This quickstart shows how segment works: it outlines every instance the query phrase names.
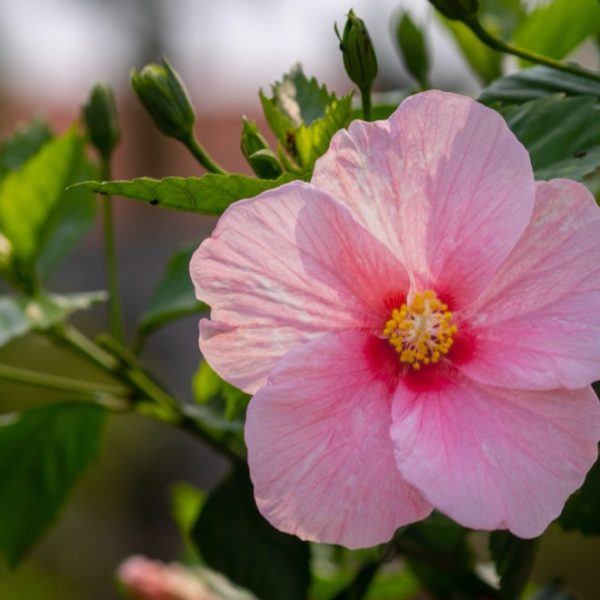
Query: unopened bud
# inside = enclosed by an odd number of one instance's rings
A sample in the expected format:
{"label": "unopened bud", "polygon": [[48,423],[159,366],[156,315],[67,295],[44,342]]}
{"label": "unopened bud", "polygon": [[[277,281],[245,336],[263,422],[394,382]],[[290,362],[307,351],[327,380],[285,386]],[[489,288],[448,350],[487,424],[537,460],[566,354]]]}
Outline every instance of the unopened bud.
{"label": "unopened bud", "polygon": [[165,58],[162,65],[153,63],[146,66],[140,71],[132,70],[131,75],[131,82],[133,89],[161,132],[166,135],[182,141],[187,139],[191,135],[195,121],[195,114],[186,90],[178,75],[172,68]]}
{"label": "unopened bud", "polygon": [[378,69],[376,56],[370,36],[364,22],[354,14],[353,10],[350,11],[341,37],[336,26],[335,31],[340,41],[340,50],[342,51],[344,66],[349,77],[361,90],[370,89],[377,74]]}
{"label": "unopened bud", "polygon": [[241,141],[241,150],[253,171],[258,176],[264,179],[275,179],[282,174],[282,167],[277,158],[270,148],[266,140],[260,133],[254,121],[251,121],[243,117],[242,121],[243,125]]}
{"label": "unopened bud", "polygon": [[440,12],[446,17],[452,20],[459,20],[464,21],[476,16],[479,8],[479,0],[428,0]]}
{"label": "unopened bud", "polygon": [[108,159],[112,153],[119,140],[120,136],[117,111],[113,94],[110,86],[102,84],[96,84],[91,91],[87,101],[83,107],[83,118],[91,142],[104,159]]}

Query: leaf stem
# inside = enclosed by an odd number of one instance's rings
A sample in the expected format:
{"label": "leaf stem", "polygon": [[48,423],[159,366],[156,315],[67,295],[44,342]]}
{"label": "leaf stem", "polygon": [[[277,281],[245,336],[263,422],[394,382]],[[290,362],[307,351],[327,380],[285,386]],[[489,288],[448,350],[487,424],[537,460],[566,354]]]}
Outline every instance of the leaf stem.
{"label": "leaf stem", "polygon": [[464,20],[464,22],[479,39],[481,41],[493,49],[504,53],[513,55],[531,62],[547,66],[557,70],[580,76],[595,81],[600,81],[600,74],[592,71],[561,62],[546,56],[521,48],[515,46],[495,37],[484,28],[476,17]]}
{"label": "leaf stem", "polygon": [[[109,294],[109,303],[111,331],[114,337],[122,341],[124,340],[124,327],[119,287],[116,250],[113,221],[112,200],[111,195],[104,195],[101,200],[103,211],[104,252],[107,283]],[[101,174],[103,181],[109,181],[111,177],[110,162],[108,157],[102,157],[102,172]]]}
{"label": "leaf stem", "polygon": [[182,141],[191,153],[206,170],[213,173],[226,175],[228,173],[214,161],[195,136],[193,132],[190,132],[189,136]]}
{"label": "leaf stem", "polygon": [[125,387],[96,383],[29,370],[7,365],[0,364],[0,379],[52,390],[68,392],[80,395],[93,400],[97,400],[107,397],[126,398],[130,396],[130,391]]}

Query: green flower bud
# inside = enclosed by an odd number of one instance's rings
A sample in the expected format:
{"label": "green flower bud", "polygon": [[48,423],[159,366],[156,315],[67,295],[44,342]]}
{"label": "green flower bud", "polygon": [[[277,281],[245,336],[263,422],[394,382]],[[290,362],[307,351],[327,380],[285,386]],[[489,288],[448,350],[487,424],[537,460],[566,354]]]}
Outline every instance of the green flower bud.
{"label": "green flower bud", "polygon": [[265,179],[275,179],[282,174],[282,168],[277,158],[270,148],[266,140],[260,133],[255,122],[243,117],[242,119],[243,125],[241,141],[241,150],[253,171],[259,177]]}
{"label": "green flower bud", "polygon": [[342,37],[335,26],[335,31],[340,41],[340,50],[342,51],[344,66],[349,77],[361,90],[370,89],[378,71],[376,55],[370,36],[364,22],[354,14],[353,10],[349,11]]}
{"label": "green flower bud", "polygon": [[96,84],[91,91],[87,101],[83,107],[83,119],[92,145],[96,148],[103,158],[108,160],[119,140],[120,134],[117,111],[113,94],[110,86],[102,84]]}
{"label": "green flower bud", "polygon": [[479,0],[429,0],[429,2],[435,6],[439,12],[449,19],[465,21],[473,17],[477,14],[479,7]]}
{"label": "green flower bud", "polygon": [[195,114],[186,90],[178,75],[165,58],[162,65],[153,63],[146,66],[140,71],[132,70],[131,75],[131,84],[135,92],[161,132],[170,137],[184,141],[191,135],[195,121]]}

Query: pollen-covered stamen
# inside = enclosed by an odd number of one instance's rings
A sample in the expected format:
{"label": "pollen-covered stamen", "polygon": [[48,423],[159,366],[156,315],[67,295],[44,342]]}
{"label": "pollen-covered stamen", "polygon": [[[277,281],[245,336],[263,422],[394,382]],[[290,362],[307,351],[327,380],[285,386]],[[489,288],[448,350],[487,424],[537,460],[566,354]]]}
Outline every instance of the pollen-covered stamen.
{"label": "pollen-covered stamen", "polygon": [[409,364],[415,369],[420,369],[423,364],[437,363],[443,355],[447,354],[453,343],[453,336],[457,331],[457,327],[453,322],[453,317],[446,304],[442,303],[433,291],[429,290],[424,292],[415,293],[409,305],[405,304],[393,310],[390,319],[384,324],[383,335],[395,349],[401,362]]}

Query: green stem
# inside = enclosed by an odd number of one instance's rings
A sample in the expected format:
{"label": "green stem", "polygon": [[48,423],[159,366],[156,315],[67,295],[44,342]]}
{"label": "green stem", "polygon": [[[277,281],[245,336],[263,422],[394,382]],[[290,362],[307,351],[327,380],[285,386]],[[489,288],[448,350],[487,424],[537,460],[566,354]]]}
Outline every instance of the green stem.
{"label": "green stem", "polygon": [[[117,263],[116,248],[113,223],[112,198],[108,195],[102,197],[103,217],[104,247],[105,264],[107,281],[109,296],[109,304],[111,331],[115,339],[124,340],[124,327],[119,288]],[[111,180],[110,163],[108,157],[102,157],[102,177],[103,181],[107,181]]]}
{"label": "green stem", "polygon": [[47,389],[72,393],[94,400],[100,399],[106,397],[127,398],[130,394],[128,389],[120,386],[108,385],[73,379],[11,366],[7,365],[0,365],[0,379]]}
{"label": "green stem", "polygon": [[371,120],[371,87],[366,87],[360,89],[363,117],[366,122]]}
{"label": "green stem", "polygon": [[134,397],[138,395],[149,400],[161,410],[157,411],[149,410],[138,402],[133,406],[136,411],[145,416],[178,426],[181,429],[199,438],[216,451],[234,461],[242,460],[240,456],[225,444],[213,436],[183,410],[181,404],[165,391],[144,372],[130,353],[117,342],[104,337],[104,344],[109,349],[110,353],[93,342],[70,325],[64,325],[59,327],[55,327],[52,333],[56,339],[112,375],[120,379],[131,388]]}
{"label": "green stem", "polygon": [[482,42],[495,50],[516,56],[531,62],[547,66],[557,70],[576,75],[595,81],[600,81],[600,74],[565,63],[556,60],[537,53],[514,46],[494,36],[487,31],[476,18],[473,18],[463,21]]}
{"label": "green stem", "polygon": [[192,131],[188,137],[188,138],[182,140],[183,143],[198,161],[207,171],[218,174],[226,174],[228,173],[214,161],[196,138]]}

